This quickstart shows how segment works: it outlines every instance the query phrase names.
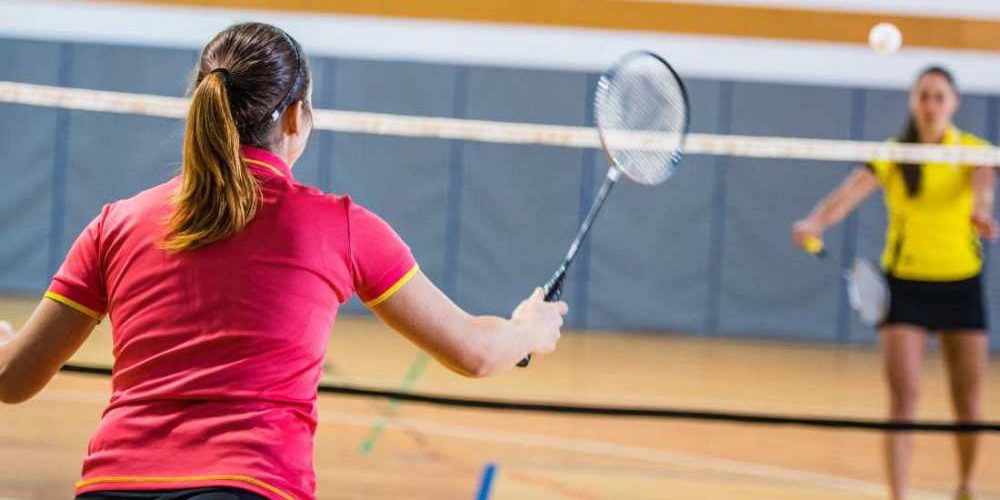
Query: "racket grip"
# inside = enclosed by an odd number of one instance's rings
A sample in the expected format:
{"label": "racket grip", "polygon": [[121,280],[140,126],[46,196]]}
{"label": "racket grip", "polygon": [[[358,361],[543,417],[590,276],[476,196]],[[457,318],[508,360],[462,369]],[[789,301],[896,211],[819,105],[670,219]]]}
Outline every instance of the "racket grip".
{"label": "racket grip", "polygon": [[[563,283],[566,275],[565,272],[565,268],[561,268],[543,287],[544,299],[547,302],[554,302],[559,300],[561,296]],[[527,367],[530,363],[532,358],[532,354],[527,354],[522,360],[517,363],[517,367]]]}
{"label": "racket grip", "polygon": [[804,241],[804,249],[810,254],[816,257],[820,258],[824,258],[826,255],[826,251],[824,246],[824,242],[818,238],[809,238]]}
{"label": "racket grip", "polygon": [[566,275],[564,269],[560,269],[550,280],[550,281],[543,286],[544,298],[545,302],[554,302],[559,300],[561,296],[563,284]]}

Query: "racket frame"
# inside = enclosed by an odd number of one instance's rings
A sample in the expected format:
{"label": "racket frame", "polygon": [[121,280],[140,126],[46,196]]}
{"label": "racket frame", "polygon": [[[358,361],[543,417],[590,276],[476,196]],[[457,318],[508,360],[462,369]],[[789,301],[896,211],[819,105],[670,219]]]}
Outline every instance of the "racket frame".
{"label": "racket frame", "polygon": [[[628,174],[610,153],[604,132],[599,119],[600,114],[596,108],[599,101],[596,96],[620,70],[626,64],[638,57],[652,57],[667,68],[678,85],[683,99],[684,109],[684,120],[677,148],[670,157],[671,169],[679,164],[682,158],[683,145],[690,127],[690,101],[683,80],[668,62],[662,57],[650,51],[634,51],[623,56],[612,66],[603,73],[599,80],[593,104],[597,131],[601,141],[602,147],[609,164],[609,170],[584,219],[581,223],[576,235],[563,261],[550,279],[543,286],[544,301],[549,302],[558,301],[562,294],[563,285],[569,268],[590,231],[592,224],[603,207],[611,190],[624,174],[627,178]],[[516,366],[525,367],[531,363],[532,355],[528,354]]]}

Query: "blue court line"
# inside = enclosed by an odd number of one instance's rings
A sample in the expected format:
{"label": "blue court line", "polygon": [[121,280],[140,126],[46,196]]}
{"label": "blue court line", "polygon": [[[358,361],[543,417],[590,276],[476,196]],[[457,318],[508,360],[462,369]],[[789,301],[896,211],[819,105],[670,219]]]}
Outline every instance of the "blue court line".
{"label": "blue court line", "polygon": [[484,466],[481,477],[479,488],[476,496],[476,500],[488,500],[490,496],[495,477],[497,466],[495,462],[489,462]]}

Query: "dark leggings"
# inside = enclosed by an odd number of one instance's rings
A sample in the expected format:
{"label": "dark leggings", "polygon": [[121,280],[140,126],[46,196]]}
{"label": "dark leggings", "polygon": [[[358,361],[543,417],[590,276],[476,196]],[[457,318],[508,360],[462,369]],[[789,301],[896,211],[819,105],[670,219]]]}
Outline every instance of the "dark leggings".
{"label": "dark leggings", "polygon": [[140,490],[126,491],[122,490],[94,492],[85,493],[76,497],[76,500],[268,500],[264,497],[242,489],[223,487],[210,487],[206,488],[199,488],[175,490]]}

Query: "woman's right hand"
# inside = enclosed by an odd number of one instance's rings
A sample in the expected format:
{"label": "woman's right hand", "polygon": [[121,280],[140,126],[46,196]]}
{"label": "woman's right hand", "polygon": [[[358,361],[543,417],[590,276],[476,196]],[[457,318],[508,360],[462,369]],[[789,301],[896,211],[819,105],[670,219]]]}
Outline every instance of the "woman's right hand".
{"label": "woman's right hand", "polygon": [[792,239],[795,245],[808,250],[809,241],[821,241],[824,229],[820,223],[811,218],[807,217],[794,223],[792,227]]}
{"label": "woman's right hand", "polygon": [[560,330],[563,324],[563,317],[569,312],[568,304],[562,301],[548,302],[544,301],[544,291],[540,288],[536,288],[530,296],[519,304],[512,314],[511,320],[530,334],[533,338],[533,344],[532,353],[548,354],[554,350],[561,335]]}

